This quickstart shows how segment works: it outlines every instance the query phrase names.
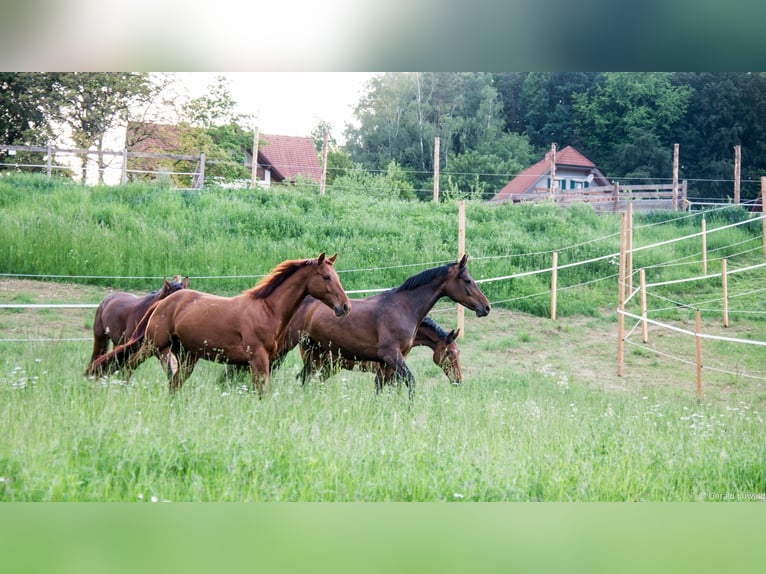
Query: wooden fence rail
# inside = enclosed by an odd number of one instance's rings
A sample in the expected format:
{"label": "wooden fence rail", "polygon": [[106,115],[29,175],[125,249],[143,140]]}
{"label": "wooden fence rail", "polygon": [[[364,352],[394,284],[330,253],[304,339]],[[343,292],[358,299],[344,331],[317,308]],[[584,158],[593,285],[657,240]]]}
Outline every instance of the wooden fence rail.
{"label": "wooden fence rail", "polygon": [[[674,200],[673,184],[657,184],[624,186],[617,183],[609,186],[601,186],[569,191],[558,190],[553,197],[553,201],[558,205],[565,207],[578,203],[586,203],[592,206],[597,211],[609,211],[618,212],[632,204],[635,211],[669,210],[684,210],[687,205],[687,181],[683,180]],[[551,200],[550,190],[546,188],[541,188],[533,192],[515,195],[511,198],[514,203],[535,202],[546,202]]]}
{"label": "wooden fence rail", "polygon": [[[44,169],[48,177],[52,176],[54,170],[64,170],[73,169],[73,166],[58,165],[54,164],[54,158],[58,155],[69,155],[89,157],[118,157],[123,158],[119,167],[109,169],[120,169],[120,183],[126,183],[128,174],[183,175],[191,176],[191,187],[195,189],[203,188],[205,177],[205,154],[193,155],[162,153],[152,153],[123,150],[119,151],[104,150],[100,151],[78,148],[61,148],[50,146],[36,146],[6,145],[0,144],[0,166],[15,168],[35,168]],[[170,172],[165,169],[128,169],[128,158],[134,158],[196,162],[194,171],[184,172],[180,171]],[[41,163],[37,163],[13,161],[14,156],[19,152],[44,154]]]}

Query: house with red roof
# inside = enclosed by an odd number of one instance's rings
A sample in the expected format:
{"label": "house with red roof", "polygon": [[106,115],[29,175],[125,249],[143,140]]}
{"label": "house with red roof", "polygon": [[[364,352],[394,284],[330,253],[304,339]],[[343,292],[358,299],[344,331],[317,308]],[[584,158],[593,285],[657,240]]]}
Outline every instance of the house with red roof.
{"label": "house with red roof", "polygon": [[[268,188],[273,183],[294,183],[299,176],[320,183],[322,176],[322,171],[313,139],[309,137],[287,136],[260,133],[259,137],[257,169],[258,184]],[[247,156],[252,163],[252,149]]]}
{"label": "house with red roof", "polygon": [[554,173],[556,191],[561,193],[576,194],[578,190],[583,190],[593,187],[602,187],[612,185],[594,163],[571,146],[567,146],[553,154],[553,150],[548,152],[542,160],[522,171],[502,188],[498,192],[491,201],[496,202],[519,202],[540,199],[549,199],[551,190],[551,173]]}
{"label": "house with red roof", "polygon": [[[287,136],[259,133],[257,175],[258,185],[269,188],[272,183],[294,183],[299,176],[321,184],[322,171],[312,137]],[[126,149],[132,152],[147,154],[167,154],[166,163],[171,154],[181,148],[182,128],[176,125],[134,122],[126,129]],[[143,158],[132,161],[135,166],[141,161],[141,167],[146,170],[151,162],[153,166],[160,160]],[[252,149],[245,150],[245,166],[252,166]]]}

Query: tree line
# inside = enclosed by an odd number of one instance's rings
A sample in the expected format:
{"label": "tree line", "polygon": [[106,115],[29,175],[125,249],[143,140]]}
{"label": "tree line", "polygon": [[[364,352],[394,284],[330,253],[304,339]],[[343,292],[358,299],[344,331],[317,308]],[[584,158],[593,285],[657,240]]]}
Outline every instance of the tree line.
{"label": "tree line", "polygon": [[[333,126],[321,120],[311,134],[320,152],[324,132],[329,132],[328,184],[337,179],[369,185],[370,178],[383,178],[403,197],[427,198],[433,184],[435,137],[439,137],[440,186],[444,193],[486,200],[523,169],[541,159],[553,142],[560,148],[570,144],[594,162],[610,179],[628,183],[667,182],[672,174],[673,144],[680,145],[679,177],[689,180],[689,197],[725,198],[732,195],[734,145],[742,146],[741,181],[757,182],[766,172],[766,79],[763,72],[511,72],[505,73],[391,72],[374,75],[354,109],[355,125]],[[175,110],[173,121],[185,128],[177,153],[206,153],[222,177],[246,177],[243,158],[252,145],[252,118],[238,114],[224,77],[220,77],[201,99],[181,101],[172,97],[173,74],[119,73],[0,73],[0,139],[5,143],[39,143],[57,138],[65,125],[78,146],[101,150],[104,133],[116,124],[159,117],[157,110]],[[757,184],[742,186],[742,200],[752,199],[758,192]],[[331,132],[342,128],[345,141],[341,146]]]}

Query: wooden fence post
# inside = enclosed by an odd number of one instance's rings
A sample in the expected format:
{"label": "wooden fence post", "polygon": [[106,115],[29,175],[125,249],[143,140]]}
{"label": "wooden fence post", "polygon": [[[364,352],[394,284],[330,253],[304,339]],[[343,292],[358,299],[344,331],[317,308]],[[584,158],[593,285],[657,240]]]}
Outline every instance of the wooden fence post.
{"label": "wooden fence post", "polygon": [[701,222],[701,229],[702,251],[702,269],[703,275],[707,275],[707,251],[706,228],[706,220],[703,215]]}
{"label": "wooden fence post", "polygon": [[615,182],[613,185],[614,209],[613,207],[613,210],[615,213],[619,211],[619,182]]}
{"label": "wooden fence post", "polygon": [[127,149],[122,149],[122,157],[121,180],[121,184],[125,185],[127,182],[127,170],[128,154]]}
{"label": "wooden fence post", "polygon": [[734,146],[735,154],[734,177],[734,204],[739,206],[740,202],[740,185],[741,163],[741,146],[739,145]]}
{"label": "wooden fence post", "polygon": [[557,297],[557,278],[558,258],[558,254],[555,250],[552,255],[552,264],[551,287],[551,320],[556,321]]}
{"label": "wooden fence post", "polygon": [[724,257],[721,262],[722,284],[723,310],[723,323],[724,327],[729,327],[728,308],[728,290],[727,267],[727,261]]}
{"label": "wooden fence post", "polygon": [[328,142],[328,134],[326,130],[324,133],[322,153],[322,173],[320,185],[320,195],[325,195],[326,180],[327,164]]}
{"label": "wooden fence post", "polygon": [[259,144],[259,127],[254,127],[253,146],[252,154],[251,177],[251,187],[255,188],[257,183],[258,148]]}
{"label": "wooden fence post", "polygon": [[198,178],[196,183],[195,188],[200,189],[204,188],[205,174],[205,152],[200,153],[199,166],[200,166],[198,174]]}
{"label": "wooden fence post", "polygon": [[628,293],[632,292],[633,288],[632,279],[633,275],[633,205],[631,201],[628,205],[627,216],[626,254],[626,282]]}
{"label": "wooden fence post", "polygon": [[[465,253],[465,233],[466,229],[465,216],[465,200],[460,200],[458,203],[459,208],[458,221],[458,261],[462,258]],[[464,308],[461,304],[457,304],[457,327],[460,331],[459,338],[463,337],[465,332],[464,325]]]}
{"label": "wooden fence post", "polygon": [[625,319],[624,315],[625,297],[625,263],[626,241],[626,213],[621,211],[620,253],[619,263],[618,294],[618,364],[617,375],[621,377],[623,373],[624,355],[624,327]]}
{"label": "wooden fence post", "polygon": [[763,250],[763,254],[766,259],[766,177],[762,176],[761,179],[761,214],[763,218],[762,221],[762,230]]}
{"label": "wooden fence post", "polygon": [[696,384],[698,400],[701,400],[702,370],[701,341],[701,314],[699,309],[697,309],[695,315],[695,325],[696,361]]}
{"label": "wooden fence post", "polygon": [[440,139],[437,135],[434,139],[434,176],[433,199],[434,204],[439,202],[439,168],[440,146]]}
{"label": "wooden fence post", "polygon": [[46,160],[47,168],[47,176],[49,179],[52,175],[52,147],[50,141],[49,141],[47,145],[47,162]]}
{"label": "wooden fence post", "polygon": [[673,210],[676,211],[678,210],[678,184],[679,162],[679,144],[674,144],[673,163],[673,179],[672,196]]}
{"label": "wooden fence post", "polygon": [[646,301],[646,290],[645,271],[642,267],[639,271],[640,291],[640,299],[642,323],[642,340],[644,344],[648,342],[647,306]]}

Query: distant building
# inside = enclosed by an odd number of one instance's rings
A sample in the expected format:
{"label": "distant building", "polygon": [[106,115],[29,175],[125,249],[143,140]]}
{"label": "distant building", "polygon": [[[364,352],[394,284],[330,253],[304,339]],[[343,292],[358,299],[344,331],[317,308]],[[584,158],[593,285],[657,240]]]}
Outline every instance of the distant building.
{"label": "distant building", "polygon": [[[556,189],[562,192],[571,193],[590,188],[612,185],[594,163],[571,146],[567,146],[556,152],[555,163],[555,171]],[[542,160],[524,170],[509,182],[492,198],[492,202],[517,202],[547,198],[551,189],[551,172],[554,165],[550,150]]]}
{"label": "distant building", "polygon": [[[273,183],[294,183],[299,176],[320,184],[322,176],[322,171],[313,139],[309,137],[288,136],[259,133],[257,177],[259,186],[268,187]],[[172,154],[180,151],[183,129],[175,125],[133,122],[129,125],[126,134],[126,150],[151,154]],[[139,161],[131,160],[143,169],[157,169],[158,165],[166,165],[170,162],[161,158],[143,158]],[[245,166],[252,166],[252,149],[245,150]]]}
{"label": "distant building", "polygon": [[[317,183],[321,183],[322,171],[313,139],[309,137],[302,137],[265,134],[260,134],[258,147],[257,176],[259,185],[268,187],[273,183],[295,183],[297,176],[312,180]],[[248,163],[252,164],[252,149],[248,153]]]}

